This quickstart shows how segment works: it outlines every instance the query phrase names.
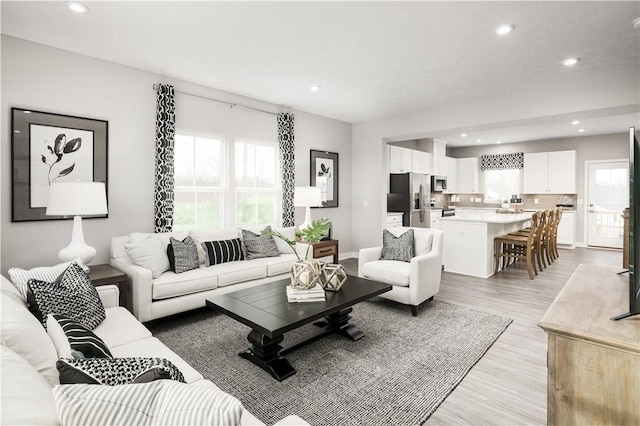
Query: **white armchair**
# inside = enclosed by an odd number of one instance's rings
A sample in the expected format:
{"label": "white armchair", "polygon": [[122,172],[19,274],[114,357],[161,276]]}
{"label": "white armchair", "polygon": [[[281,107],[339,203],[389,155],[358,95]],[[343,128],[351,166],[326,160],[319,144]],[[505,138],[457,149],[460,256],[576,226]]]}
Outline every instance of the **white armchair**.
{"label": "white armchair", "polygon": [[411,306],[413,316],[417,315],[418,306],[426,300],[432,300],[434,295],[439,291],[442,267],[443,233],[440,229],[396,227],[387,229],[395,236],[399,236],[410,229],[414,229],[415,256],[408,262],[393,260],[380,260],[382,247],[367,248],[359,250],[358,276],[394,285],[392,290],[380,295],[381,297]]}

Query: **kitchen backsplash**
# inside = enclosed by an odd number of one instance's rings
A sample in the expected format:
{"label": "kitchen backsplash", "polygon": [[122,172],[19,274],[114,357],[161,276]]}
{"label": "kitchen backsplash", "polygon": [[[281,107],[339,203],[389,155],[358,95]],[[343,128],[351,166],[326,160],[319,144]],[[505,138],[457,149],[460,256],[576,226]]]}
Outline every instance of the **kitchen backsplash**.
{"label": "kitchen backsplash", "polygon": [[[544,209],[556,207],[557,204],[572,204],[576,207],[576,194],[560,195],[538,194],[537,195],[532,194],[528,195],[520,195],[524,204],[523,209]],[[438,195],[440,200],[434,204],[439,207],[450,205],[458,207],[477,208],[497,208],[500,206],[495,203],[473,202],[470,199],[483,199],[483,194],[461,195],[457,196],[460,201],[456,202],[451,202],[451,195],[447,194]],[[534,202],[537,198],[538,203]]]}

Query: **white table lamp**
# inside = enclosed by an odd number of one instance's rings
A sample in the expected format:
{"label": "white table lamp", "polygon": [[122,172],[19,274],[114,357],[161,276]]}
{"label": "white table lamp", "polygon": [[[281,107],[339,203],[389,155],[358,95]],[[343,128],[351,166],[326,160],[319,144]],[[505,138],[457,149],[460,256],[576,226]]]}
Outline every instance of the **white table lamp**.
{"label": "white table lamp", "polygon": [[59,257],[61,261],[65,262],[80,258],[82,262],[82,267],[88,272],[88,264],[96,255],[96,249],[86,244],[84,240],[82,225],[82,216],[107,214],[106,188],[103,182],[61,182],[50,184],[46,215],[67,216],[74,216],[72,236],[70,244],[59,252]]}
{"label": "white table lamp", "polygon": [[294,198],[293,203],[295,207],[305,207],[306,209],[304,222],[299,227],[300,231],[311,225],[311,207],[317,207],[322,206],[321,191],[319,187],[294,187]]}

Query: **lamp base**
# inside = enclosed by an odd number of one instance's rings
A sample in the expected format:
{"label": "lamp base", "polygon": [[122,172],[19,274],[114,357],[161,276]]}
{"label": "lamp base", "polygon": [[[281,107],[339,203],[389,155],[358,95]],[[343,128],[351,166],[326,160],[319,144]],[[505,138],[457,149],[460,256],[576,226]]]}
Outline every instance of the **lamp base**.
{"label": "lamp base", "polygon": [[88,274],[90,268],[86,265],[92,261],[96,254],[96,249],[86,244],[83,237],[82,220],[81,216],[75,216],[73,220],[73,226],[71,242],[68,246],[59,251],[58,255],[61,261],[68,262],[76,260]]}

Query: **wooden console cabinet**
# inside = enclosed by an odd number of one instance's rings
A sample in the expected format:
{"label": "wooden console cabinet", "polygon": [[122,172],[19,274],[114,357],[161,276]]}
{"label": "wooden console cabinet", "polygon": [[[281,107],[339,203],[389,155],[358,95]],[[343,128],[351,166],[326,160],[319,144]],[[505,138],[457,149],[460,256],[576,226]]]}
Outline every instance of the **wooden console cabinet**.
{"label": "wooden console cabinet", "polygon": [[538,325],[548,334],[548,392],[547,425],[640,425],[640,316],[614,321],[609,318],[628,311],[628,275],[618,275],[619,268],[583,264],[579,266],[547,311]]}

